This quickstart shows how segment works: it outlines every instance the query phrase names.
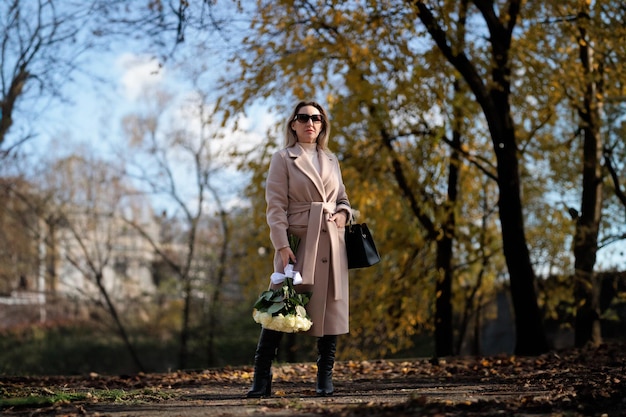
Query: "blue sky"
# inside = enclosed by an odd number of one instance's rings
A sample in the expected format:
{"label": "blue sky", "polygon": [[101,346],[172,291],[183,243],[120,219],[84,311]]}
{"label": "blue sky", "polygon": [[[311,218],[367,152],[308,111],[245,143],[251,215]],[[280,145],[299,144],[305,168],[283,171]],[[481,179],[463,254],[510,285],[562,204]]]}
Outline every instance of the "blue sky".
{"label": "blue sky", "polygon": [[[190,83],[184,72],[165,66],[160,66],[156,60],[146,55],[138,54],[129,48],[118,47],[109,52],[95,54],[83,58],[85,75],[77,74],[76,82],[65,84],[64,93],[69,100],[41,103],[41,110],[21,121],[36,127],[37,136],[26,144],[24,150],[34,155],[33,162],[40,155],[60,157],[87,148],[91,149],[104,159],[115,158],[113,148],[123,147],[124,138],[121,126],[123,116],[142,110],[151,103],[146,102],[145,91],[164,88],[176,92],[176,105],[172,106],[167,116],[168,120],[174,120],[191,129],[199,129],[196,121],[190,119],[189,113],[183,110],[193,94]],[[221,128],[226,138],[222,145],[235,146],[242,150],[249,150],[266,141],[265,132],[276,120],[261,106],[254,106],[240,121],[240,132],[234,133],[228,128]],[[239,195],[248,177],[232,167],[232,160],[223,160],[224,169],[215,177],[215,183],[218,188],[223,185],[223,198],[226,204],[240,204]],[[214,66],[202,87],[211,90],[210,78],[216,79],[221,69]],[[158,211],[169,202],[156,199],[154,203]],[[184,179],[183,165],[179,174],[181,183],[190,182]]]}

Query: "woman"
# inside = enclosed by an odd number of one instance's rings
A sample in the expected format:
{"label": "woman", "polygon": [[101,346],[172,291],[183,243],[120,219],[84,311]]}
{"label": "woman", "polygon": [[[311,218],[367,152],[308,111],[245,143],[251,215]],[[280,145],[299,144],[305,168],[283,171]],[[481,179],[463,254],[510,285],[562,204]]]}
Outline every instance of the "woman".
{"label": "woman", "polygon": [[[347,260],[344,238],[345,225],[351,216],[351,208],[344,186],[338,161],[327,149],[330,127],[326,111],[317,102],[299,102],[295,108],[286,125],[285,148],[272,155],[266,184],[267,220],[270,230],[270,239],[275,249],[274,270],[281,273],[290,261],[294,264],[294,271],[300,271],[304,282],[296,287],[298,292],[312,292],[312,296],[306,308],[313,324],[307,334],[317,337],[318,357],[316,392],[318,396],[329,396],[333,394],[332,374],[338,335],[349,333],[348,275]],[[271,396],[271,363],[275,356],[283,333],[267,329],[262,329],[255,356],[255,369],[253,385],[247,397]],[[290,249],[288,238],[289,233],[299,237],[300,241],[296,254]]]}

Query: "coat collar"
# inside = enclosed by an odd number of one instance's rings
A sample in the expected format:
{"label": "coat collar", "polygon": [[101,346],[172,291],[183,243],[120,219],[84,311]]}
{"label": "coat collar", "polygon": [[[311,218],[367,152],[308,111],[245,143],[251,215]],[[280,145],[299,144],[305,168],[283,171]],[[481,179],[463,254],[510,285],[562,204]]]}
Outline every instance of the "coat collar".
{"label": "coat collar", "polygon": [[[286,149],[290,158],[297,158],[305,154],[304,148],[296,144]],[[329,163],[335,159],[333,155],[320,150],[319,146],[317,149],[319,154],[323,156],[320,160],[320,163]]]}
{"label": "coat collar", "polygon": [[325,183],[327,183],[330,177],[332,156],[331,156],[317,148],[320,165],[320,170],[319,174],[308,158],[304,158],[305,152],[303,148],[297,144],[287,149],[287,151],[289,156],[294,159],[294,163],[314,184],[324,201],[326,201]]}

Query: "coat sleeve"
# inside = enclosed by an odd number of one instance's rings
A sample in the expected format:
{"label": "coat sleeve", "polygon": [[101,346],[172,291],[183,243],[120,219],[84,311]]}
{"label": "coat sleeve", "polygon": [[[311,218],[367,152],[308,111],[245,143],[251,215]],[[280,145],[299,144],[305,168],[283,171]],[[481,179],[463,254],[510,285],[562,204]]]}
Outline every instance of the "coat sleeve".
{"label": "coat sleeve", "polygon": [[346,221],[349,222],[352,218],[352,211],[351,207],[343,181],[340,167],[337,161],[337,168],[339,184],[339,188],[337,196],[337,202],[336,212],[343,211],[347,212],[347,217]]}
{"label": "coat sleeve", "polygon": [[289,246],[287,234],[288,224],[287,214],[288,204],[288,171],[286,157],[285,153],[277,152],[272,157],[266,182],[266,190],[265,195],[267,207],[266,210],[266,217],[268,225],[270,229],[270,239],[276,251],[277,250]]}

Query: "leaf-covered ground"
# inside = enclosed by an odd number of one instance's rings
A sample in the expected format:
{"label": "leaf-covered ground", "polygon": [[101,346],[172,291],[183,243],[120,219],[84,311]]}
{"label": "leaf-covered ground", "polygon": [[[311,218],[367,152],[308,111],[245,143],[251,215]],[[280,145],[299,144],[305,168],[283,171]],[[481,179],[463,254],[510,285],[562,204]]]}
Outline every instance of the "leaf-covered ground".
{"label": "leaf-covered ground", "polygon": [[474,358],[448,358],[437,363],[427,360],[340,362],[335,367],[335,396],[328,398],[314,397],[315,365],[310,363],[274,366],[274,396],[267,399],[246,399],[245,394],[251,383],[252,369],[247,367],[125,376],[45,377],[0,377],[0,414],[10,416],[163,416],[312,416],[316,415],[352,417],[403,416],[626,416],[626,343],[612,343],[596,347],[552,352],[538,357],[517,357],[505,356]]}

